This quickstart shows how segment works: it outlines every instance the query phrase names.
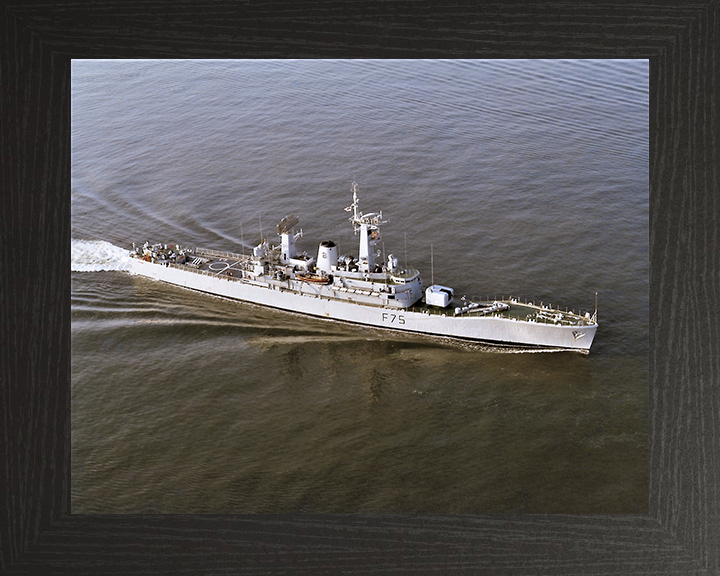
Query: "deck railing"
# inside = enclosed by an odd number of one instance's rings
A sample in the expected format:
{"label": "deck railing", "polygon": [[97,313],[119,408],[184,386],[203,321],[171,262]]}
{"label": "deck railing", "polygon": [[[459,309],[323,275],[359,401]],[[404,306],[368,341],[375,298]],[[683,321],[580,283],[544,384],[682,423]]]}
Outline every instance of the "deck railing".
{"label": "deck railing", "polygon": [[[526,322],[530,321],[526,317],[517,316],[499,311],[488,313],[483,313],[483,308],[469,311],[462,314],[462,316],[471,317],[481,316],[508,319],[522,322]],[[534,317],[531,321],[537,323],[555,325],[580,326],[589,324],[584,318],[578,318],[577,320],[564,318],[556,323],[554,320],[540,317]],[[458,317],[454,313],[454,305],[447,308],[431,308],[423,305],[419,308],[414,306],[409,309],[411,310],[428,314],[444,316],[453,318]]]}
{"label": "deck railing", "polygon": [[240,260],[248,258],[247,257],[239,254],[228,252],[215,250],[196,247],[194,250],[195,253],[200,253],[218,257],[235,258]]}
{"label": "deck railing", "polygon": [[234,277],[226,275],[221,275],[220,273],[212,272],[195,268],[185,265],[170,262],[166,264],[169,267],[206,276],[223,278],[230,281],[237,281],[242,279],[238,277]]}

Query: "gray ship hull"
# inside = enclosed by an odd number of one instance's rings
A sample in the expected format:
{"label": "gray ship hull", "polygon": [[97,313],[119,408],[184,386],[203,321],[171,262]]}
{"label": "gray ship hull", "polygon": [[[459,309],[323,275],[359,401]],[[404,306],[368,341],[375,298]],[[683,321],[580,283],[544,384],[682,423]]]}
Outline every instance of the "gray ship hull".
{"label": "gray ship hull", "polygon": [[510,346],[573,350],[588,353],[597,329],[597,322],[581,322],[575,315],[572,322],[554,321],[530,321],[513,313],[513,307],[541,311],[541,307],[509,303],[510,312],[480,315],[467,314],[455,315],[452,308],[436,310],[421,306],[399,308],[380,298],[380,294],[371,290],[357,290],[288,279],[281,281],[268,276],[254,279],[242,278],[232,275],[228,262],[239,262],[244,257],[227,254],[232,257],[215,261],[223,264],[221,272],[191,269],[185,265],[154,262],[135,257],[130,259],[134,273],[179,286],[223,297],[321,318],[386,329]]}

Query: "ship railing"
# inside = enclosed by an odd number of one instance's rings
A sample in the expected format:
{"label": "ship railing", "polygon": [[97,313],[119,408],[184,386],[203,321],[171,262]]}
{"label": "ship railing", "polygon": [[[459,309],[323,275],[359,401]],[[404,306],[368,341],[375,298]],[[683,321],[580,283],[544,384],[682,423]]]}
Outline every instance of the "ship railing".
{"label": "ship railing", "polygon": [[[536,316],[532,318],[532,322],[545,324],[575,326],[584,326],[593,324],[589,317],[585,316],[580,312],[576,312],[567,308],[563,311],[562,309],[554,309],[549,305],[545,305],[541,302],[539,306],[527,300],[522,300],[518,297],[508,296],[492,296],[487,295],[480,301],[489,302],[493,302],[497,301],[516,306],[526,306],[537,310]],[[504,318],[513,318],[523,321],[528,321],[526,317],[499,312],[491,314],[494,316]],[[465,314],[473,315],[477,315],[478,310],[471,310]],[[473,295],[469,302],[478,302],[478,297]],[[557,321],[553,318],[557,313],[561,316]],[[478,312],[482,312],[481,308]]]}
{"label": "ship railing", "polygon": [[230,252],[214,250],[197,247],[194,249],[195,253],[200,253],[212,256],[219,257],[234,258],[242,260],[248,258],[242,255]]}
{"label": "ship railing", "polygon": [[[507,319],[522,322],[526,322],[542,324],[569,326],[581,326],[587,324],[583,318],[577,321],[564,318],[556,322],[554,320],[537,317],[530,320],[524,317],[516,316],[498,311],[489,313],[483,312],[482,308],[465,312],[461,316],[474,317],[482,316]],[[422,311],[431,315],[436,315],[449,317],[453,318],[458,316],[454,314],[454,308],[435,308],[425,307]]]}
{"label": "ship railing", "polygon": [[556,321],[549,318],[535,317],[531,319],[511,315],[500,312],[497,312],[482,314],[475,311],[470,311],[463,315],[472,316],[479,316],[483,315],[487,317],[493,317],[506,319],[523,322],[542,324],[568,326],[581,326],[586,324],[583,320],[576,321],[565,319],[565,318]]}
{"label": "ship railing", "polygon": [[216,272],[212,272],[204,270],[193,268],[185,265],[181,265],[176,263],[168,263],[169,267],[201,275],[205,275],[211,277],[222,278],[231,281],[237,281],[241,279],[240,277],[229,276],[225,274],[219,274]]}

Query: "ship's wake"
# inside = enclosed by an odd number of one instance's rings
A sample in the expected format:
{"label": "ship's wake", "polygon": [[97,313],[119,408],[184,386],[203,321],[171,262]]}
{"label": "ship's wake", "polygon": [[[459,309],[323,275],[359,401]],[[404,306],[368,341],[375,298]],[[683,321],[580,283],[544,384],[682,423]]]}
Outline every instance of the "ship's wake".
{"label": "ship's wake", "polygon": [[71,271],[77,272],[120,271],[131,271],[130,257],[128,250],[116,246],[106,241],[89,241],[72,239],[71,244]]}

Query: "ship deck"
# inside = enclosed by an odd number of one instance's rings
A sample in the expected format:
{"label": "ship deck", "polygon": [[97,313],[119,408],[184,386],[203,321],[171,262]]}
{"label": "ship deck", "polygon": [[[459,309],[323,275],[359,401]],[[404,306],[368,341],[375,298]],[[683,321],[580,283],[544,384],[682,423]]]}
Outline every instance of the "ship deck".
{"label": "ship deck", "polygon": [[[530,303],[522,303],[515,299],[479,300],[474,298],[470,300],[455,299],[445,308],[429,306],[423,302],[418,302],[407,310],[426,314],[455,316],[455,308],[466,306],[472,302],[478,304],[489,307],[496,301],[509,305],[509,309],[484,314],[482,308],[462,313],[461,316],[472,317],[482,316],[508,318],[523,321],[531,320],[534,322],[558,325],[565,325],[584,326],[593,324],[582,316],[573,312],[546,308]],[[543,317],[559,315],[557,322],[554,318]]]}
{"label": "ship deck", "polygon": [[[517,299],[511,297],[499,299],[478,299],[474,297],[468,301],[456,298],[445,308],[430,306],[421,301],[408,308],[407,311],[435,315],[455,317],[455,308],[461,308],[471,303],[479,304],[490,307],[495,301],[505,303],[510,307],[505,310],[484,313],[482,308],[465,312],[459,316],[474,317],[482,316],[507,318],[522,321],[528,321],[558,325],[588,326],[594,323],[585,317],[574,312],[546,308],[529,302],[523,303]],[[225,279],[238,281],[242,278],[241,270],[248,268],[251,257],[227,252],[196,248],[194,252],[188,255],[187,263],[177,264],[173,263],[168,265],[187,270],[221,277]],[[383,283],[375,280],[376,285]]]}
{"label": "ship deck", "polygon": [[199,264],[196,269],[220,276],[221,275],[231,276],[233,271],[239,271],[245,267],[247,263],[247,260],[228,258],[223,257],[210,260]]}

